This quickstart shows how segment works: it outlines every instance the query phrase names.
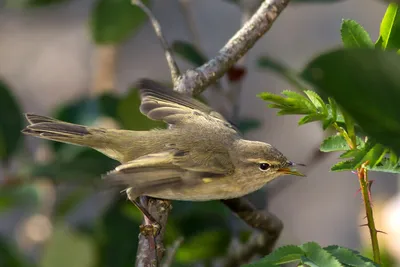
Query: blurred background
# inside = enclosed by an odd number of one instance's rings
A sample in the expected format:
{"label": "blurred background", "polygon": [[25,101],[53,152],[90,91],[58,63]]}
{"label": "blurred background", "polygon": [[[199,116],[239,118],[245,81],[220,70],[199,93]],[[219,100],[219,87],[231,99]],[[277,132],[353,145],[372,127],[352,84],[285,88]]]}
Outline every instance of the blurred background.
{"label": "blurred background", "polygon": [[[127,0],[0,0],[0,160],[0,266],[38,266],[42,267],[67,266],[81,267],[102,266],[132,266],[135,260],[140,213],[119,192],[94,190],[89,184],[118,164],[95,151],[21,136],[19,132],[26,123],[21,116],[21,112],[32,112],[56,117],[71,122],[107,127],[141,130],[164,126],[142,116],[138,110],[139,98],[132,84],[139,78],[147,77],[171,85],[170,75],[163,51],[148,20],[140,10],[131,6]],[[203,100],[237,123],[247,139],[270,142],[295,162],[308,163],[307,178],[285,177],[271,183],[249,197],[259,208],[267,208],[284,222],[284,230],[277,244],[299,244],[313,240],[323,245],[335,244],[368,251],[369,242],[363,222],[364,213],[356,175],[349,172],[335,173],[328,171],[337,159],[337,153],[314,157],[324,134],[319,124],[297,126],[298,117],[278,117],[275,110],[270,109],[255,95],[265,91],[277,93],[292,87],[285,80],[271,72],[258,66],[257,61],[261,56],[268,55],[290,67],[298,70],[319,53],[341,45],[340,28],[342,19],[355,19],[376,39],[387,4],[376,0],[348,0],[344,1],[299,1],[291,3],[268,32],[247,55],[245,61],[240,63],[246,70],[243,82],[236,83],[233,77],[222,78],[221,85],[228,94],[222,94],[215,88],[205,92]],[[219,202],[197,203],[173,202],[173,210],[167,227],[166,244],[170,244],[182,235],[185,239],[176,256],[175,267],[218,261],[237,243],[245,242],[252,231]],[[207,57],[213,57],[240,27],[246,17],[243,10],[259,1],[246,1],[200,0],[151,0],[146,2],[160,22],[168,42],[183,41],[194,44]],[[400,214],[399,179],[395,175],[371,173],[373,202],[378,228],[389,235],[381,235],[388,266],[399,264],[399,244]],[[177,56],[181,70],[193,67],[202,60]],[[189,53],[186,47],[176,43],[175,49],[181,54]]]}

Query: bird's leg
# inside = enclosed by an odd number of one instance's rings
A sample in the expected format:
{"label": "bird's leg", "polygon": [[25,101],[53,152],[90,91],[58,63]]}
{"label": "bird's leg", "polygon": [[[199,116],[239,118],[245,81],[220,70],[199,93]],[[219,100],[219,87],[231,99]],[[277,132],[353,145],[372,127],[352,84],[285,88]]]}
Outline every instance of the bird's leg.
{"label": "bird's leg", "polygon": [[160,230],[161,228],[160,224],[158,223],[143,204],[137,201],[137,197],[133,192],[132,188],[128,188],[126,191],[129,200],[141,211],[144,216],[145,223],[144,224],[140,226],[140,232],[145,235],[151,235],[156,236]]}

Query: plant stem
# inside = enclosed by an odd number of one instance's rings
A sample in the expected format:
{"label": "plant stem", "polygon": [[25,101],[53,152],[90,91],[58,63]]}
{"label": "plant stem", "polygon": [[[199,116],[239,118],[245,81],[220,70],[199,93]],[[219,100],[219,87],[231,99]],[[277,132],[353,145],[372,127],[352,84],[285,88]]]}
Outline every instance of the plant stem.
{"label": "plant stem", "polygon": [[363,197],[366,213],[367,223],[369,230],[371,238],[373,254],[373,258],[376,263],[380,264],[381,262],[380,256],[379,245],[377,235],[378,231],[376,230],[372,207],[371,203],[370,192],[370,183],[368,180],[368,178],[366,166],[369,162],[366,162],[359,168],[357,170],[361,191]]}
{"label": "plant stem", "polygon": [[[357,174],[359,179],[360,189],[363,198],[366,214],[367,221],[367,225],[369,229],[371,239],[373,254],[373,258],[376,263],[380,264],[381,262],[380,256],[379,245],[377,235],[378,232],[375,226],[375,222],[374,220],[370,194],[370,183],[368,179],[367,171],[366,166],[368,165],[368,161],[361,165],[361,167],[357,168]],[[353,149],[357,148],[357,146],[355,138],[350,138],[347,132],[343,128],[338,126],[337,123],[332,124],[335,128],[345,139],[350,148]]]}

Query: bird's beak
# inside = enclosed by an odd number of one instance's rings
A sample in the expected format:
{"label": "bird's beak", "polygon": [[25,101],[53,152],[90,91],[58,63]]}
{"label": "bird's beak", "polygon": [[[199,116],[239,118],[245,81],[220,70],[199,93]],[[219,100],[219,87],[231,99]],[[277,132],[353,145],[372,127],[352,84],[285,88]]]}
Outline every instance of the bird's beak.
{"label": "bird's beak", "polygon": [[307,176],[299,172],[288,167],[284,168],[282,168],[278,169],[278,172],[282,174],[287,174],[289,175],[300,176],[304,177]]}

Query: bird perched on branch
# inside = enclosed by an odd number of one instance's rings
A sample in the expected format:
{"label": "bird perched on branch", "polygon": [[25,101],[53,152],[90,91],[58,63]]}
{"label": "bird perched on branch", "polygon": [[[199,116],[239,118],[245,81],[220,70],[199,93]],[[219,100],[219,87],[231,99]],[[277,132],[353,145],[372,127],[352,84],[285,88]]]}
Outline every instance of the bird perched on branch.
{"label": "bird perched on branch", "polygon": [[22,133],[45,139],[93,148],[121,163],[118,167],[104,175],[104,182],[113,185],[121,185],[129,188],[128,193],[131,200],[141,195],[145,195],[158,198],[175,200],[202,201],[235,198],[254,192],[275,178],[287,174],[304,176],[292,168],[296,165],[290,161],[279,151],[271,145],[263,142],[244,140],[235,128],[220,114],[204,104],[186,95],[181,94],[148,79],[142,79],[137,84],[141,98],[140,111],[150,119],[163,121],[171,126],[167,129],[157,129],[149,131],[134,131],[98,128],[73,124],[34,114],[25,114],[29,124]]}

